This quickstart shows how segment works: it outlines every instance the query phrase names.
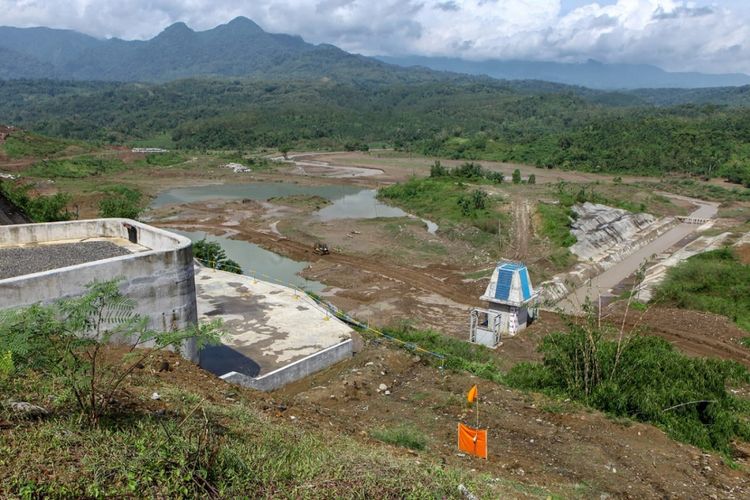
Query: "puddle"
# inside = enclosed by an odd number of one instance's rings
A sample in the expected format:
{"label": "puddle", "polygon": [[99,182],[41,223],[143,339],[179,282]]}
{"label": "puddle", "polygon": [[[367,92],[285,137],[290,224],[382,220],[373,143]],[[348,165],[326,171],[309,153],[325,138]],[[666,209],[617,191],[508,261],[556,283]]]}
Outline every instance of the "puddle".
{"label": "puddle", "polygon": [[[192,232],[173,230],[171,231],[185,236],[194,241],[202,240],[205,236],[208,241],[218,242],[226,252],[227,256],[237,262],[243,270],[243,274],[251,276],[256,273],[258,278],[268,281],[275,281],[284,284],[292,284],[305,290],[317,293],[321,292],[326,287],[323,283],[307,280],[297,274],[308,266],[308,262],[300,262],[287,258],[248,242],[216,236],[202,232]],[[273,279],[264,278],[262,274],[266,275]]]}
{"label": "puddle", "polygon": [[[333,200],[333,204],[319,210],[315,214],[318,218],[324,221],[328,221],[340,219],[366,219],[382,217],[416,217],[399,208],[388,205],[381,202],[377,199],[377,190],[362,190]],[[427,229],[430,234],[435,234],[439,226],[431,221],[424,219],[420,219],[427,225]]]}

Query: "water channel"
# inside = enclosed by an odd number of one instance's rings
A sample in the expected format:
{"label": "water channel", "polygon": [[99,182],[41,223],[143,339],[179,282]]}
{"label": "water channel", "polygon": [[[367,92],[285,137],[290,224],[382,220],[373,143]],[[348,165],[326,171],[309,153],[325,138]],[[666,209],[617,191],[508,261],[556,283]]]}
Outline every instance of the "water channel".
{"label": "water channel", "polygon": [[[299,288],[316,293],[320,292],[325,288],[325,284],[315,281],[307,280],[297,274],[307,267],[308,263],[293,260],[264,249],[255,244],[240,240],[235,240],[202,232],[195,232],[172,230],[177,233],[186,236],[195,242],[205,238],[209,241],[214,241],[220,244],[229,258],[237,262],[243,270],[243,274],[250,276],[255,276],[262,280],[279,282],[286,285],[291,284]],[[270,280],[261,274],[269,276]]]}

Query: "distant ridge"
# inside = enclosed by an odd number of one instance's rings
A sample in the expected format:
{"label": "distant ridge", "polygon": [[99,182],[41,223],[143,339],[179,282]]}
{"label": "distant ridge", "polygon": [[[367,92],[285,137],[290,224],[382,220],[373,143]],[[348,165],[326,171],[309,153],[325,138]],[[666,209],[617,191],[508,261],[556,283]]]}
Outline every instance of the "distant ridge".
{"label": "distant ridge", "polygon": [[0,27],[0,79],[40,79],[137,82],[163,82],[192,77],[243,77],[261,80],[327,80],[372,83],[404,83],[458,79],[479,81],[488,78],[511,80],[536,80],[603,90],[649,88],[696,88],[750,85],[750,76],[742,74],[671,73],[651,65],[604,64],[594,61],[578,64],[548,62],[491,60],[479,62],[457,59],[414,56],[370,58],[349,53],[329,44],[313,45],[294,35],[268,33],[249,18],[239,17],[207,31],[194,31],[182,21],[174,24],[147,41],[103,40],[73,31],[41,27],[31,28]]}
{"label": "distant ridge", "polygon": [[552,62],[491,60],[475,62],[452,58],[414,56],[398,57],[379,56],[378,60],[405,67],[420,67],[443,71],[448,71],[473,75],[485,75],[493,78],[512,80],[540,80],[570,85],[578,85],[596,89],[608,90],[650,88],[702,88],[750,85],[750,76],[745,74],[709,74],[693,72],[668,72],[653,65],[621,64],[606,64],[591,60],[584,63],[564,63]]}
{"label": "distant ridge", "polygon": [[148,41],[101,40],[72,31],[46,28],[24,28],[0,27],[0,79],[41,78],[80,80],[161,82],[199,76],[249,77],[260,79],[312,79],[327,78],[343,80],[403,81],[435,79],[439,74],[431,70],[415,70],[392,66],[377,60],[348,53],[333,46],[308,44],[299,36],[268,33],[250,19],[239,17],[227,23],[206,31],[195,31],[180,21],[172,25]]}

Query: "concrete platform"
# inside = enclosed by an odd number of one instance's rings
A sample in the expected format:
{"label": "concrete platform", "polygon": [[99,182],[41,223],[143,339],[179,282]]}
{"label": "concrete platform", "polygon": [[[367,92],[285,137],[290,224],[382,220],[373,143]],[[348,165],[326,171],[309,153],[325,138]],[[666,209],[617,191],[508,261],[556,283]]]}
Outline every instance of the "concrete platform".
{"label": "concrete platform", "polygon": [[272,390],[299,379],[351,356],[353,330],[347,325],[331,315],[302,292],[246,276],[204,268],[196,268],[195,277],[199,322],[222,318],[225,335],[221,346],[209,347],[200,352],[200,363],[202,367],[229,381],[261,390]]}

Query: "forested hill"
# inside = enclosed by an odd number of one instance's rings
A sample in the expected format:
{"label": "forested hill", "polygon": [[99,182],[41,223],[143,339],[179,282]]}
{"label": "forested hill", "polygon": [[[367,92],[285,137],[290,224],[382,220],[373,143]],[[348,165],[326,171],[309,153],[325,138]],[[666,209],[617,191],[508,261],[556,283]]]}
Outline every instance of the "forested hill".
{"label": "forested hill", "polygon": [[252,77],[263,79],[333,79],[339,81],[354,81],[405,82],[455,78],[457,76],[424,69],[409,69],[390,65],[374,59],[348,53],[331,45],[312,45],[297,36],[267,33],[251,20],[240,16],[231,22],[206,31],[195,32],[183,23],[176,23],[149,41],[101,40],[69,30],[0,27],[0,79],[29,78],[46,78],[66,80],[132,81],[157,82],[197,76]]}
{"label": "forested hill", "polygon": [[548,167],[626,173],[660,174],[674,172],[705,176],[721,175],[750,186],[750,108],[712,105],[652,106],[635,94],[599,93],[581,88],[534,82],[470,81],[374,84],[351,83],[192,79],[160,84],[23,80],[0,82],[0,122],[18,125],[50,136],[118,143],[161,138],[170,147],[194,149],[311,148],[335,149],[386,146],[435,156],[469,160],[486,159],[519,162]]}

